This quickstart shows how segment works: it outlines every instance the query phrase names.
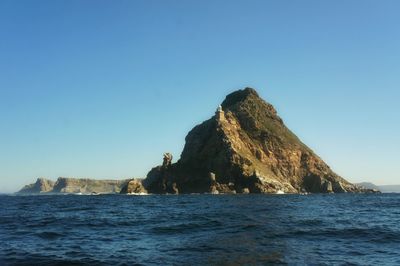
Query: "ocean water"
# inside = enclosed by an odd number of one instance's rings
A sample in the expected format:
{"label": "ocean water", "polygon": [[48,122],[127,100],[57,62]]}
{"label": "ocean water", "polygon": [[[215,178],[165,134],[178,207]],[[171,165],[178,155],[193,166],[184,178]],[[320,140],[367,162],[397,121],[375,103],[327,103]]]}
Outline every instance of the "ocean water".
{"label": "ocean water", "polygon": [[350,265],[400,265],[400,194],[337,194],[331,195],[160,195],[137,196],[115,195],[82,196],[76,195],[0,196],[0,265]]}

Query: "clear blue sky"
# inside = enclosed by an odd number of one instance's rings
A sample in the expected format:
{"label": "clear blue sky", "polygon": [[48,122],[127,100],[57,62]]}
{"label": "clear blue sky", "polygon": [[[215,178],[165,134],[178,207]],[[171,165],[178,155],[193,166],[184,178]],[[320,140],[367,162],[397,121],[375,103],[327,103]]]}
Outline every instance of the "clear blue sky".
{"label": "clear blue sky", "polygon": [[52,178],[63,176],[106,178],[143,177],[151,167],[161,163],[163,152],[171,151],[177,159],[183,147],[185,134],[196,124],[210,117],[228,92],[247,86],[255,87],[261,96],[274,105],[288,126],[339,174],[353,182],[370,181],[380,184],[400,184],[400,15],[400,1],[337,0],[327,1],[190,1],[147,0],[139,1],[27,1],[1,0],[0,5],[0,192],[14,191],[40,176]]}

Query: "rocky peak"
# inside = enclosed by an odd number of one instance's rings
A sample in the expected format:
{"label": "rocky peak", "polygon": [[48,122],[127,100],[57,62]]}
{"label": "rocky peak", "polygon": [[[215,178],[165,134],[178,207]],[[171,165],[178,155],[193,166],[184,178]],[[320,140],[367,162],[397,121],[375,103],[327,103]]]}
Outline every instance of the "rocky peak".
{"label": "rocky peak", "polygon": [[261,99],[256,91],[250,87],[234,92],[226,96],[215,116],[194,127],[185,138],[186,143],[182,152],[180,160],[174,164],[159,166],[152,169],[144,183],[147,190],[152,193],[190,193],[194,192],[229,193],[273,193],[280,191],[291,193],[308,192],[344,192],[359,191],[359,189],[336,174],[310,149],[297,138],[285,125],[273,106]]}
{"label": "rocky peak", "polygon": [[257,92],[252,88],[246,87],[246,88],[242,90],[238,90],[227,95],[225,99],[221,105],[224,109],[229,108],[229,107],[244,101],[249,97],[255,98],[259,98],[259,96]]}
{"label": "rocky peak", "polygon": [[254,89],[247,88],[233,92],[228,95],[217,110],[215,116],[194,127],[185,138],[186,142],[179,161],[173,164],[164,164],[153,168],[149,173],[143,183],[146,189],[151,193],[200,193],[204,192],[217,193],[291,193],[314,192],[333,193],[362,191],[359,187],[355,186],[333,172],[330,167],[309,148],[298,139],[285,125],[273,106],[262,99]]}

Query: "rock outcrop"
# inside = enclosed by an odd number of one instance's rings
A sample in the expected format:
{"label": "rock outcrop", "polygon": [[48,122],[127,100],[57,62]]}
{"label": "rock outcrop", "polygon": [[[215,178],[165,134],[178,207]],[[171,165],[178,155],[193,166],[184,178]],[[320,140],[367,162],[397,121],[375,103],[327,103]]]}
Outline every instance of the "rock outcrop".
{"label": "rock outcrop", "polygon": [[179,160],[175,163],[171,163],[172,155],[168,154],[164,155],[164,163],[152,169],[142,183],[150,193],[274,193],[278,192],[293,193],[309,192],[314,193],[328,193],[361,192],[361,188],[350,183],[332,171],[328,165],[303,143],[285,125],[273,106],[261,99],[254,89],[248,88],[230,93],[218,109],[213,117],[192,129],[187,136],[185,146]]}
{"label": "rock outcrop", "polygon": [[119,193],[123,187],[127,184],[129,180],[105,180],[85,179],[71,178],[59,177],[56,182],[51,181],[46,179],[40,178],[34,184],[28,185],[19,191],[19,193],[30,193],[28,194],[37,193],[75,193],[90,194]]}
{"label": "rock outcrop", "polygon": [[18,193],[28,194],[37,193],[44,193],[52,191],[54,186],[54,182],[50,180],[43,178],[38,178],[36,182],[35,183],[24,186]]}
{"label": "rock outcrop", "polygon": [[142,184],[141,180],[135,179],[131,179],[133,180],[129,180],[122,188],[120,192],[122,194],[147,194],[147,191]]}
{"label": "rock outcrop", "polygon": [[147,178],[142,182],[145,188],[152,193],[162,194],[163,193],[178,194],[179,190],[177,189],[177,185],[175,181],[176,177],[174,174],[174,170],[172,167],[172,155],[169,153],[165,153],[163,159],[163,164],[154,168],[147,174]]}

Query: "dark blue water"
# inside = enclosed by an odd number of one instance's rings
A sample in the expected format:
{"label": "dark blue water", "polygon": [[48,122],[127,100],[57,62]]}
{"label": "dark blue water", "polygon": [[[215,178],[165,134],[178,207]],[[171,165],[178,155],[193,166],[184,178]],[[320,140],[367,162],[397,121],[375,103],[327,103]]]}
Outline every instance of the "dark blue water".
{"label": "dark blue water", "polygon": [[341,195],[219,195],[141,196],[106,195],[96,196],[0,196],[0,265],[172,265],[216,265],[315,264],[322,265],[343,264],[366,265],[400,265],[400,194],[384,194],[380,195],[364,194],[345,194]]}

